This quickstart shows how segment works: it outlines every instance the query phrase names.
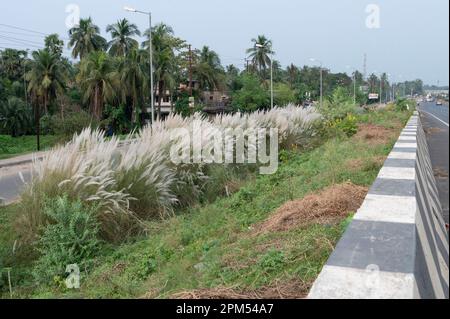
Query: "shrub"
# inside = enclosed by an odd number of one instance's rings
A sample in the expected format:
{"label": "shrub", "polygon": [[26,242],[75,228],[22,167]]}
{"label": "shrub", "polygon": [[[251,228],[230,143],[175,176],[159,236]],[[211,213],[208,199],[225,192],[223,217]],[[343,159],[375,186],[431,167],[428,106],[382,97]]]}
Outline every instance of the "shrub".
{"label": "shrub", "polygon": [[45,203],[44,213],[49,220],[49,224],[45,227],[41,236],[38,242],[38,250],[41,255],[37,261],[33,273],[36,281],[40,283],[49,283],[56,278],[63,278],[67,265],[77,264],[82,271],[88,268],[99,248],[99,241],[97,240],[98,228],[98,224],[95,219],[94,210],[90,208],[84,207],[81,201],[70,202],[67,197],[58,197]]}
{"label": "shrub", "polygon": [[232,97],[232,105],[234,109],[243,112],[252,112],[258,109],[266,109],[269,105],[270,97],[268,92],[262,87],[259,79],[254,75],[248,74],[240,77],[241,89],[235,92]]}
{"label": "shrub", "polygon": [[328,99],[324,101],[323,106],[319,110],[320,112],[325,118],[327,120],[333,121],[337,119],[344,119],[349,113],[353,115],[356,111],[356,106],[353,102],[352,99],[343,88],[339,87],[333,93]]}
{"label": "shrub", "polygon": [[341,131],[346,134],[346,136],[350,137],[357,133],[357,129],[358,129],[357,125],[357,121],[356,117],[350,114],[349,114],[343,119],[336,119],[336,120],[332,122],[332,127],[333,127]]}
{"label": "shrub", "polygon": [[53,129],[54,134],[62,136],[66,138],[70,138],[75,134],[79,134],[83,129],[88,128],[94,128],[98,126],[98,123],[86,112],[82,110],[77,111],[71,111],[64,115],[63,119],[59,115],[55,115],[52,117]]}
{"label": "shrub", "polygon": [[112,129],[113,132],[117,134],[125,134],[129,133],[132,129],[132,124],[127,117],[124,105],[115,106],[107,105],[104,111],[104,114],[107,118],[99,124],[106,130]]}
{"label": "shrub", "polygon": [[403,98],[400,98],[396,100],[395,105],[396,110],[402,112],[410,110],[415,107],[415,103],[414,101]]}

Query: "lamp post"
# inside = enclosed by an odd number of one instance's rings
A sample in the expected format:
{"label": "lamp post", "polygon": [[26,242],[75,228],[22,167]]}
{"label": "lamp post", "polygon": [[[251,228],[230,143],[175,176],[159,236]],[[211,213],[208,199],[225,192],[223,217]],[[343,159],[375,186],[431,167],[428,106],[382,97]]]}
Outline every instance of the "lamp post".
{"label": "lamp post", "polygon": [[383,80],[383,76],[381,72],[380,75],[380,97],[379,99],[381,105],[382,103],[382,92]]}
{"label": "lamp post", "polygon": [[154,93],[153,72],[153,59],[152,38],[152,17],[151,12],[146,12],[137,10],[134,8],[128,7],[124,7],[124,10],[130,12],[143,14],[148,15],[149,19],[149,52],[150,74],[150,87],[151,93],[150,91],[151,99],[150,97],[151,115],[152,122],[153,124],[155,120],[154,103]]}
{"label": "lamp post", "polygon": [[[271,63],[270,64],[270,84],[271,90],[270,88],[271,94],[271,108],[275,107],[274,106],[274,100],[273,81],[273,52],[271,47],[269,47],[270,51],[270,59]],[[267,46],[268,45],[263,45],[258,43],[257,42],[255,46],[258,48],[266,48]]]}
{"label": "lamp post", "polygon": [[310,61],[314,62],[318,62],[320,65],[320,106],[322,109],[323,105],[323,65],[322,61],[318,60],[314,58],[310,58]]}
{"label": "lamp post", "polygon": [[352,69],[353,71],[352,77],[353,83],[353,101],[356,106],[356,68],[352,67],[348,65],[347,64],[347,69]]}

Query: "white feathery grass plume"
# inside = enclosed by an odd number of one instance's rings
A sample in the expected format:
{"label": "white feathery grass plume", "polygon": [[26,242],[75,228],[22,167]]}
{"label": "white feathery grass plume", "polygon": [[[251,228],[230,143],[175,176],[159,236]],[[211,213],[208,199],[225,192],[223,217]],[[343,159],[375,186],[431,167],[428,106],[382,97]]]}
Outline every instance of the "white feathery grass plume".
{"label": "white feathery grass plume", "polygon": [[[314,135],[313,124],[322,117],[314,107],[305,108],[289,105],[283,108],[277,107],[267,111],[258,111],[251,114],[236,113],[216,116],[211,121],[199,112],[187,118],[174,114],[169,116],[163,121],[159,120],[137,132],[137,138],[133,139],[129,136],[129,144],[121,147],[117,138],[105,139],[104,132],[87,128],[75,136],[64,146],[55,148],[48,153],[42,161],[34,161],[32,171],[33,178],[28,190],[29,194],[36,196],[56,196],[66,193],[73,197],[96,204],[103,213],[102,220],[135,213],[142,218],[147,218],[156,214],[166,215],[172,211],[174,205],[191,203],[197,199],[207,179],[205,158],[201,158],[199,163],[173,163],[170,159],[171,146],[192,146],[181,144],[188,142],[181,140],[172,140],[170,130],[184,128],[191,138],[199,138],[203,149],[214,150],[214,138],[217,132],[221,132],[225,143],[234,141],[234,137],[225,135],[226,130],[241,130],[245,133],[262,129],[278,129],[280,148],[286,148],[304,143],[305,139]],[[244,150],[246,154],[255,151],[256,146],[246,140]],[[233,156],[235,149],[224,149],[223,158]],[[201,125],[201,136],[194,136],[194,125]]]}

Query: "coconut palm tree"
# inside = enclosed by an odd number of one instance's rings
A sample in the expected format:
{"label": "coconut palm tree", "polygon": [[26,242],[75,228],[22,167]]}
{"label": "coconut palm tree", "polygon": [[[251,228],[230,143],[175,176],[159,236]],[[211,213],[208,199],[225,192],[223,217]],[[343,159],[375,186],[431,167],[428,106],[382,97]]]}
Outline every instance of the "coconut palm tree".
{"label": "coconut palm tree", "polygon": [[[186,46],[184,41],[174,36],[174,32],[172,28],[164,23],[160,23],[152,28],[152,38],[153,58],[155,82],[157,86],[159,98],[158,103],[158,116],[161,116],[161,103],[166,91],[171,90],[175,87],[175,77],[177,62],[175,51],[179,51]],[[149,40],[147,40],[141,45],[148,50]],[[144,33],[147,38],[149,38],[151,32],[148,30]]]}
{"label": "coconut palm tree", "polygon": [[221,64],[220,58],[216,52],[212,50],[210,50],[208,46],[204,46],[201,50],[196,52],[197,57],[196,59],[197,63],[194,67],[194,74],[196,78],[199,83],[199,87],[204,90],[214,90],[222,87],[223,82],[225,78],[224,70]]}
{"label": "coconut palm tree", "polygon": [[27,72],[25,78],[29,82],[28,89],[34,101],[35,107],[36,132],[38,140],[38,150],[39,148],[39,142],[41,105],[46,113],[48,105],[56,98],[58,93],[62,93],[65,89],[67,80],[67,70],[57,54],[52,54],[46,49],[32,52],[32,60],[30,60]]}
{"label": "coconut palm tree", "polygon": [[107,26],[106,31],[111,33],[112,40],[108,44],[109,49],[109,53],[113,56],[124,56],[134,48],[137,48],[139,45],[137,41],[131,37],[136,36],[140,36],[141,34],[136,25],[131,23],[127,19],[117,20],[117,23]]}
{"label": "coconut palm tree", "polygon": [[92,113],[97,120],[101,119],[105,102],[106,101],[112,101],[116,94],[119,83],[119,75],[116,68],[116,61],[103,51],[96,51],[91,53],[81,62],[79,72],[77,76],[77,81],[81,88],[84,92],[83,99],[85,102],[89,101]]}
{"label": "coconut palm tree", "polygon": [[252,63],[258,70],[260,74],[263,79],[266,75],[266,69],[270,66],[271,56],[274,52],[272,50],[272,41],[268,39],[263,35],[260,35],[256,38],[252,39],[253,46],[246,51],[252,61]]}
{"label": "coconut palm tree", "polygon": [[93,23],[90,17],[86,19],[80,19],[79,25],[72,28],[69,31],[70,40],[68,44],[69,48],[73,47],[72,54],[73,58],[78,58],[82,59],[87,56],[90,52],[94,51],[103,50],[107,47],[107,41],[100,34],[100,28]]}
{"label": "coconut palm tree", "polygon": [[3,128],[9,132],[12,137],[16,137],[26,133],[31,123],[31,111],[28,106],[24,101],[19,98],[15,97],[11,97],[3,103],[0,103],[0,117]]}
{"label": "coconut palm tree", "polygon": [[139,112],[138,108],[138,104],[144,100],[145,91],[148,89],[148,56],[147,51],[134,48],[120,61],[119,68],[120,83],[122,84],[121,89],[122,100],[126,102],[127,98],[130,97],[132,102],[132,122],[137,123],[138,116]]}
{"label": "coconut palm tree", "polygon": [[216,52],[212,50],[207,46],[203,46],[203,47],[200,52],[200,63],[204,63],[208,64],[212,68],[216,70],[223,70],[219,56]]}

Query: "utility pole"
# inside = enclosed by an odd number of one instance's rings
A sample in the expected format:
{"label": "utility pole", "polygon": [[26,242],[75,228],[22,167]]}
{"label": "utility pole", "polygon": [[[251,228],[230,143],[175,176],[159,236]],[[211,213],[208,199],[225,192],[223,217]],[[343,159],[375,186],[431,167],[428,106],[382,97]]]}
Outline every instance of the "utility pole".
{"label": "utility pole", "polygon": [[384,75],[380,74],[380,97],[379,101],[380,99],[380,104],[382,104],[382,90],[383,80],[383,76]]}
{"label": "utility pole", "polygon": [[323,105],[323,67],[321,62],[320,67],[320,106],[322,109]]}
{"label": "utility pole", "polygon": [[189,94],[191,98],[192,96],[192,51],[190,43],[189,45]]}
{"label": "utility pole", "polygon": [[363,69],[363,79],[365,80],[367,77],[367,55],[365,52],[364,56]]}

